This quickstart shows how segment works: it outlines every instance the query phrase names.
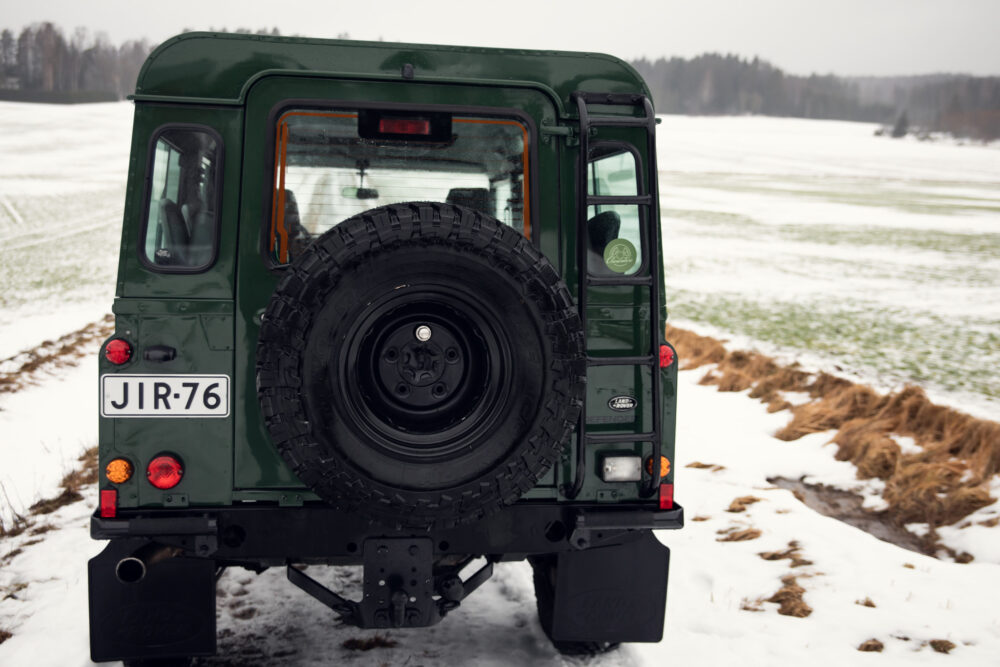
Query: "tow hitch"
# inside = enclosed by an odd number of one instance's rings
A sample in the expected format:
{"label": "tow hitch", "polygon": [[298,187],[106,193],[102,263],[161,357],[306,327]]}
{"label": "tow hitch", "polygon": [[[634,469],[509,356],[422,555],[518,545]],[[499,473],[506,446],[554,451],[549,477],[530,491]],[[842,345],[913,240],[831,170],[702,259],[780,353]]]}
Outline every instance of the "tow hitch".
{"label": "tow hitch", "polygon": [[471,561],[470,557],[448,566],[435,566],[433,541],[429,538],[375,538],[364,541],[363,599],[359,602],[350,600],[327,588],[291,564],[286,567],[289,581],[337,613],[344,623],[364,628],[387,628],[424,627],[436,624],[450,611],[458,607],[461,601],[492,576],[493,562],[489,561],[463,582],[458,574]]}

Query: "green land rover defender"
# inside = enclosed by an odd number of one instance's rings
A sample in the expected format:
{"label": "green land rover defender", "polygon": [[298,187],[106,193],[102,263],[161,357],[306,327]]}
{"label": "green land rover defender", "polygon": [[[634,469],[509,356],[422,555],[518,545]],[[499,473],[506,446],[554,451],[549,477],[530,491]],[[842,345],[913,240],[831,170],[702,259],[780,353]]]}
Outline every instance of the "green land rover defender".
{"label": "green land rover defender", "polygon": [[[95,661],[122,659],[131,664],[181,663],[216,652],[215,581],[223,569],[284,567],[304,605],[328,605],[331,620],[365,628],[415,628],[437,624],[488,579],[496,562],[528,559],[533,568],[540,625],[561,652],[594,654],[623,642],[657,642],[663,633],[669,553],[651,531],[681,528],[684,512],[672,497],[677,367],[674,349],[666,342],[653,107],[645,84],[629,64],[598,54],[189,33],[167,41],[152,53],[138,77],[113,332],[100,357],[100,501],[91,523],[92,537],[109,543],[89,564],[90,652]],[[326,588],[303,565],[363,566],[361,599]]]}

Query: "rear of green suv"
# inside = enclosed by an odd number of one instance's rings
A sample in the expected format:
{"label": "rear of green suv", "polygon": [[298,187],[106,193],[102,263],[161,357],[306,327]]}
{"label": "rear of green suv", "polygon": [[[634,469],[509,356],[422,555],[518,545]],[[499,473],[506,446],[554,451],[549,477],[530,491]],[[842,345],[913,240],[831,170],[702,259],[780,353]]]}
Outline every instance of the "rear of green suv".
{"label": "rear of green suv", "polygon": [[[528,559],[533,566],[541,627],[564,653],[597,652],[623,642],[661,640],[669,555],[651,530],[681,528],[684,514],[672,497],[677,358],[665,340],[653,109],[644,83],[628,65],[610,56],[190,33],[166,42],[152,54],[139,76],[115,311],[116,331],[103,347],[100,371],[100,508],[92,519],[92,536],[111,542],[90,564],[91,649],[93,660],[185,658],[215,653],[214,577],[225,567],[286,567],[289,580],[344,622],[366,628],[421,627],[437,623],[490,577],[495,562]],[[352,601],[322,586],[296,565],[307,563],[364,567],[364,596]],[[482,556],[486,565],[464,580],[459,573]]]}

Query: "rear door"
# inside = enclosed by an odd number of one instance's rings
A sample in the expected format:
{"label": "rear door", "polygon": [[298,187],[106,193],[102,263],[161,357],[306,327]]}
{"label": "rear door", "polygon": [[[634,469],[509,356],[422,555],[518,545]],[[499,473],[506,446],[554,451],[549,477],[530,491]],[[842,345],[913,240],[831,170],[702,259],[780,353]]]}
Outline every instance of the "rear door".
{"label": "rear door", "polygon": [[[236,336],[239,346],[235,370],[241,384],[241,411],[247,417],[236,422],[235,483],[238,498],[271,498],[276,492],[294,503],[303,498],[302,487],[270,443],[257,405],[254,371],[260,318],[284,269],[304,244],[351,215],[381,205],[403,201],[439,200],[479,208],[527,234],[554,262],[558,261],[559,238],[558,197],[538,197],[538,191],[559,192],[556,145],[538,142],[537,126],[555,122],[554,108],[548,97],[537,90],[458,83],[448,84],[393,80],[380,81],[274,76],[257,81],[247,98],[239,251],[240,260],[236,286]],[[445,122],[449,127],[447,141],[458,147],[476,137],[521,146],[520,152],[499,150],[472,157],[414,142],[416,152],[439,156],[412,167],[412,152],[392,152],[403,144],[382,139],[411,132],[425,133],[432,140]],[[446,159],[464,163],[448,169]],[[484,167],[478,171],[470,166],[477,160]]]}

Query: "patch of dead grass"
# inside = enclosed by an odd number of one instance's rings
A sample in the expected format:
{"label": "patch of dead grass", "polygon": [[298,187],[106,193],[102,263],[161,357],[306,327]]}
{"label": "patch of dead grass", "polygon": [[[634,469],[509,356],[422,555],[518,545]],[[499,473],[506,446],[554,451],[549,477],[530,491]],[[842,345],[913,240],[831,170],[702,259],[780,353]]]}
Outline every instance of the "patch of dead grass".
{"label": "patch of dead grass", "polygon": [[715,541],[722,542],[734,542],[747,541],[759,538],[763,532],[754,528],[747,528],[739,530],[732,528],[718,532],[723,535]]}
{"label": "patch of dead grass", "polygon": [[112,315],[108,314],[101,320],[89,324],[54,341],[45,341],[36,348],[25,350],[12,357],[0,361],[1,365],[14,365],[13,371],[0,372],[0,393],[13,393],[32,383],[34,375],[43,370],[75,365],[77,359],[87,354],[96,352],[95,347],[114,332],[114,320]]}
{"label": "patch of dead grass", "polygon": [[758,554],[762,559],[770,561],[782,560],[786,559],[790,561],[790,565],[792,568],[805,566],[814,564],[813,562],[802,557],[801,552],[801,548],[797,541],[792,540],[788,544],[788,548],[782,550],[766,552],[762,552]]}
{"label": "patch of dead grass", "polygon": [[[887,519],[896,523],[928,523],[932,528],[953,524],[995,501],[988,489],[988,481],[1000,471],[1000,423],[975,418],[948,407],[933,404],[919,387],[911,386],[887,395],[824,372],[806,373],[797,364],[781,365],[771,358],[753,351],[727,351],[723,341],[670,326],[664,332],[677,350],[685,370],[713,364],[701,380],[702,384],[716,384],[720,391],[745,391],[768,406],[769,412],[789,408],[791,421],[774,435],[789,442],[813,433],[836,430],[833,441],[838,447],[836,459],[853,463],[860,479],[877,478],[886,481],[883,496],[888,505]],[[893,439],[895,435],[913,438],[921,452],[905,455]],[[807,393],[812,399],[803,405],[791,406],[782,396],[782,392]],[[1000,518],[992,520],[991,527],[1000,524]]]}
{"label": "patch of dead grass", "polygon": [[876,606],[872,599],[866,596],[863,600],[855,600],[855,604],[871,608],[875,608]]}
{"label": "patch of dead grass", "polygon": [[699,461],[694,461],[684,466],[688,468],[701,469],[707,469],[713,472],[717,472],[725,469],[725,466],[717,464],[708,463],[704,463]]}
{"label": "patch of dead grass", "polygon": [[0,644],[1,644],[13,636],[10,632],[6,631],[7,630],[0,629]]}
{"label": "patch of dead grass", "polygon": [[732,513],[740,513],[746,511],[747,507],[762,500],[763,499],[748,495],[736,498],[730,504],[726,511]]}
{"label": "patch of dead grass", "polygon": [[742,610],[754,612],[761,612],[765,611],[762,605],[764,601],[763,598],[756,598],[754,601],[747,598],[743,598],[741,602],[740,609]]}
{"label": "patch of dead grass", "polygon": [[778,614],[800,618],[808,617],[814,611],[803,599],[805,589],[798,585],[796,576],[788,575],[781,579],[783,587],[765,601],[779,604]]}
{"label": "patch of dead grass", "polygon": [[877,639],[873,638],[868,640],[867,640],[858,646],[857,650],[863,652],[882,652],[884,648],[884,644]]}
{"label": "patch of dead grass", "polygon": [[956,647],[956,644],[948,640],[942,639],[934,639],[929,642],[929,644],[934,651],[941,653],[947,654]]}
{"label": "patch of dead grass", "polygon": [[691,518],[691,520],[697,522],[701,522],[706,521],[711,519],[711,517],[707,515],[697,515]]}

